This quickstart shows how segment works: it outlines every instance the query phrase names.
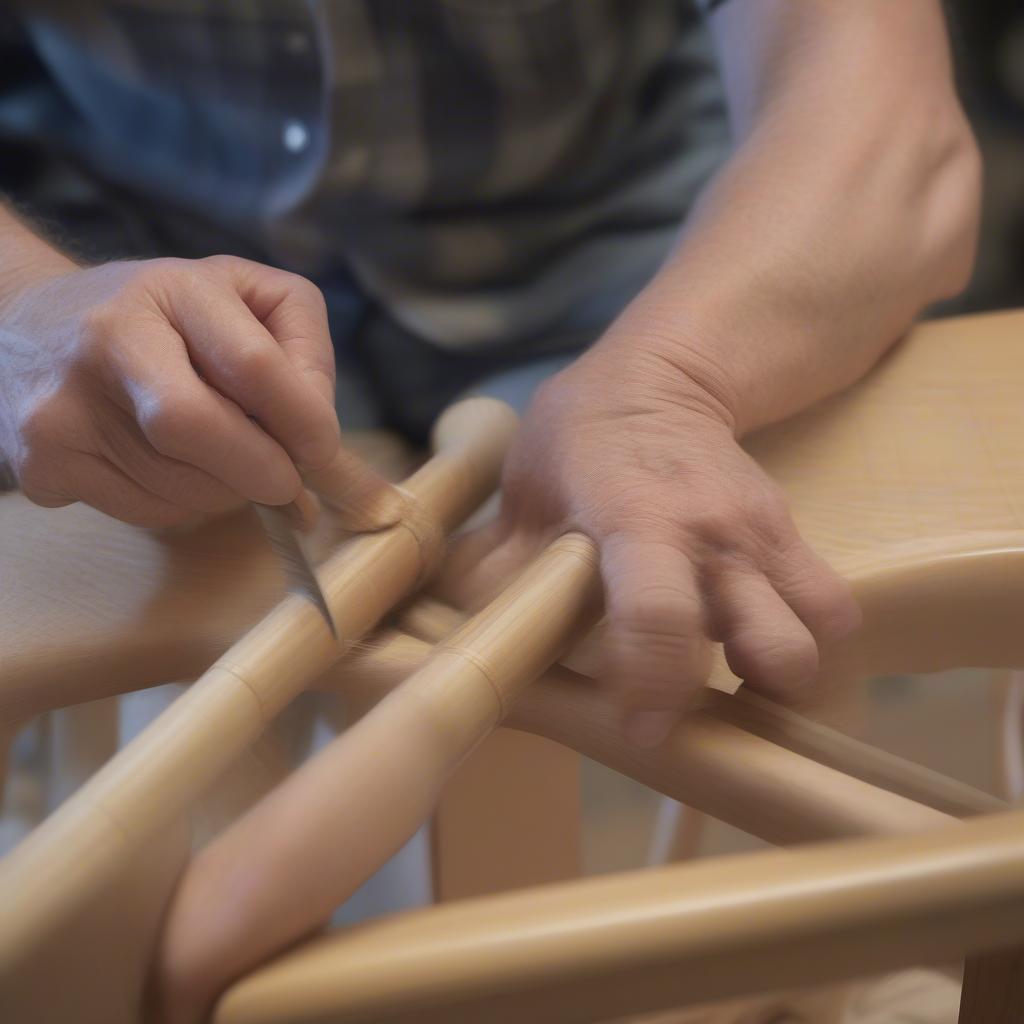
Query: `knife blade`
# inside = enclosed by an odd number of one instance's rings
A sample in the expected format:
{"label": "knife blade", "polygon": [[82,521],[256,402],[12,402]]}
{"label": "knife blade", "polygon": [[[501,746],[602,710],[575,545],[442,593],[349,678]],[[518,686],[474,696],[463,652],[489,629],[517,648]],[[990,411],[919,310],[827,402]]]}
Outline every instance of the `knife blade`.
{"label": "knife blade", "polygon": [[335,638],[337,634],[336,626],[312,565],[304,550],[294,524],[296,514],[289,510],[289,506],[273,506],[253,502],[253,506],[270,543],[285,569],[289,588],[312,602],[320,612]]}

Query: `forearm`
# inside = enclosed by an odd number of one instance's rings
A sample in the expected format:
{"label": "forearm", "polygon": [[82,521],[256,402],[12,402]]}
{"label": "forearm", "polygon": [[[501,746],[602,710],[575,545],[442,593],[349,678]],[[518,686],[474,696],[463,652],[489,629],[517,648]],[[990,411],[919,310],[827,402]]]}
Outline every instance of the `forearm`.
{"label": "forearm", "polygon": [[0,201],[0,306],[23,288],[42,277],[53,276],[75,269],[76,265],[73,261],[33,231]]}
{"label": "forearm", "polygon": [[[881,18],[877,2],[847,5],[769,0],[773,29],[743,51],[747,60],[724,63],[739,148],[701,198],[668,263],[609,335],[608,344],[644,349],[664,361],[668,371],[698,382],[727,412],[739,434],[786,416],[857,379],[909,325],[922,308],[963,288],[972,266],[979,201],[979,164],[974,142],[954,94],[941,14],[929,0],[892,5]],[[733,1],[716,18],[748,18],[755,5]],[[750,26],[720,22],[719,33],[737,34]]]}

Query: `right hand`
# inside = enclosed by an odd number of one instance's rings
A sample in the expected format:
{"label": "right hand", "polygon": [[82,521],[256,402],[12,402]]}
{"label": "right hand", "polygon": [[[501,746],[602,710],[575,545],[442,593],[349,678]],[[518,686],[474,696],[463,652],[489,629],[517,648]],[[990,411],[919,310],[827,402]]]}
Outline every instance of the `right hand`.
{"label": "right hand", "polygon": [[54,507],[82,501],[129,523],[167,527],[247,500],[283,506],[302,493],[301,469],[318,469],[337,455],[340,433],[334,406],[334,362],[324,301],[317,287],[301,277],[235,257],[217,256],[200,260],[163,259],[67,269],[24,286],[0,305],[0,462],[7,461],[21,490],[38,505]]}

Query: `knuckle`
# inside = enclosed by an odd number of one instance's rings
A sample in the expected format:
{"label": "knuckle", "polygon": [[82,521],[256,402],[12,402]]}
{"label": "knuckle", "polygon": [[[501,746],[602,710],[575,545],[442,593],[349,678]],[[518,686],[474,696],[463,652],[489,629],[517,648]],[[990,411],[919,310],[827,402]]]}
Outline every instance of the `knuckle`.
{"label": "knuckle", "polygon": [[195,401],[183,396],[162,396],[149,402],[139,419],[144,434],[158,452],[172,458],[184,456],[203,440],[204,420],[198,405]]}
{"label": "knuckle", "polygon": [[738,674],[752,683],[774,690],[800,689],[812,680],[817,671],[819,663],[818,649],[810,635],[763,635],[738,637],[732,644],[732,652]]}
{"label": "knuckle", "polygon": [[245,344],[238,347],[232,356],[231,362],[232,370],[239,380],[259,383],[267,381],[273,374],[276,363],[274,351],[267,345],[253,344]]}
{"label": "knuckle", "polygon": [[617,627],[630,633],[656,637],[675,637],[684,635],[688,623],[699,616],[700,608],[694,596],[682,588],[665,583],[657,584],[652,583],[640,586],[625,593],[613,593],[609,601],[609,616]]}
{"label": "knuckle", "polygon": [[104,367],[110,362],[120,324],[124,322],[126,314],[122,304],[116,301],[109,301],[90,308],[83,316],[75,347],[73,365],[76,370],[94,370]]}
{"label": "knuckle", "polygon": [[200,295],[210,290],[210,275],[194,260],[172,258],[153,261],[143,272],[144,276],[142,280],[149,290],[154,292],[165,290],[167,294],[182,296]]}
{"label": "knuckle", "polygon": [[323,468],[329,464],[337,448],[337,435],[322,432],[308,436],[298,441],[290,447],[295,458],[299,465],[315,470]]}
{"label": "knuckle", "polygon": [[140,261],[132,269],[128,279],[127,288],[131,290],[147,291],[164,284],[168,279],[179,274],[183,266],[187,265],[187,261],[170,257]]}
{"label": "knuckle", "polygon": [[199,263],[218,269],[230,270],[247,264],[247,260],[228,254],[213,254],[200,259]]}
{"label": "knuckle", "polygon": [[861,610],[848,583],[823,562],[798,538],[791,547],[782,551],[775,577],[776,584],[789,602],[802,610],[806,622],[819,641],[826,644],[837,642],[856,630],[861,625]]}
{"label": "knuckle", "polygon": [[82,316],[81,327],[81,341],[80,345],[83,349],[95,351],[104,347],[108,344],[108,340],[113,334],[116,328],[119,317],[119,312],[115,303],[108,301],[91,306]]}
{"label": "knuckle", "polygon": [[749,553],[791,545],[795,532],[787,501],[782,491],[771,484],[746,491],[728,494],[726,498],[694,511],[686,517],[686,527],[708,551],[745,551]]}
{"label": "knuckle", "polygon": [[282,281],[293,294],[300,299],[313,305],[326,308],[326,305],[322,290],[314,283],[302,275],[286,271],[280,271]]}
{"label": "knuckle", "polygon": [[737,506],[731,503],[724,503],[718,506],[700,509],[687,516],[685,521],[686,531],[697,539],[701,547],[713,551],[723,551],[736,546],[743,526],[743,520]]}
{"label": "knuckle", "polygon": [[154,278],[162,279],[169,275],[187,272],[196,265],[196,261],[174,256],[165,256],[141,261],[136,264],[136,275],[139,279]]}
{"label": "knuckle", "polygon": [[744,515],[748,524],[755,534],[762,542],[774,547],[787,543],[795,532],[787,499],[781,489],[774,485],[767,485],[756,490],[747,498],[744,509]]}
{"label": "knuckle", "polygon": [[820,617],[819,632],[824,643],[834,643],[846,637],[858,629],[862,622],[862,612],[849,586],[842,580],[838,578],[823,581],[815,597]]}

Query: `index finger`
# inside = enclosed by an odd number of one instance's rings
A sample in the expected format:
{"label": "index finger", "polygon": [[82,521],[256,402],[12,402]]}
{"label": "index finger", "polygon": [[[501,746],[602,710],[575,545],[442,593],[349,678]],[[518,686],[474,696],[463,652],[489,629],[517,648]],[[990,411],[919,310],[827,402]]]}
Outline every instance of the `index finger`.
{"label": "index finger", "polygon": [[241,298],[272,335],[300,376],[314,387],[333,407],[335,399],[335,358],[325,301],[319,288],[304,277],[264,265],[231,257],[213,257],[213,261],[231,277]]}
{"label": "index finger", "polygon": [[211,386],[256,420],[287,452],[298,466],[318,468],[326,464],[335,453],[341,437],[334,406],[294,366],[273,336],[231,285],[200,279],[186,294],[176,293],[171,299],[177,324],[194,363]]}

